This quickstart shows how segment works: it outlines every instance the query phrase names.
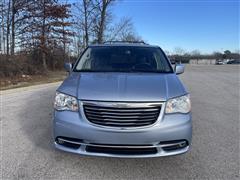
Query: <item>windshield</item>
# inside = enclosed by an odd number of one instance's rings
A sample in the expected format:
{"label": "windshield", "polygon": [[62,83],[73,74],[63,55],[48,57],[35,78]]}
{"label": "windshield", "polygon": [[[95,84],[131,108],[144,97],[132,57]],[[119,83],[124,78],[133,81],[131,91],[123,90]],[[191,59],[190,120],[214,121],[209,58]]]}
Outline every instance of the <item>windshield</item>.
{"label": "windshield", "polygon": [[159,48],[151,47],[145,47],[111,46],[101,46],[99,47],[89,47],[84,53],[79,61],[75,67],[74,71],[93,72],[152,72],[169,73],[173,72],[171,67],[168,61],[165,56]]}

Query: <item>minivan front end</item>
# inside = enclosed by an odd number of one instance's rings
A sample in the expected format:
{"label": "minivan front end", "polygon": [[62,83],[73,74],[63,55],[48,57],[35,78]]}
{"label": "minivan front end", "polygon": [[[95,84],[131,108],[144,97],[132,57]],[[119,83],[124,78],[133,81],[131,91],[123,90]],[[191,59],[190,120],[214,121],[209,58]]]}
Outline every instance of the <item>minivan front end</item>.
{"label": "minivan front end", "polygon": [[133,102],[110,102],[88,101],[84,101],[78,100],[78,110],[73,111],[63,110],[55,110],[54,115],[54,129],[55,147],[62,150],[79,154],[86,155],[116,157],[154,157],[174,155],[184,153],[188,151],[191,140],[192,129],[191,118],[191,113],[186,111],[182,113],[175,112],[171,113],[167,113],[173,108],[166,102],[143,102],[139,103]]}
{"label": "minivan front end", "polygon": [[144,45],[121,45],[97,45],[87,48],[71,70],[70,74],[57,90],[54,105],[54,119],[53,123],[54,137],[54,144],[56,148],[65,151],[84,155],[133,158],[142,157],[155,157],[175,155],[184,153],[188,151],[190,147],[192,135],[191,104],[189,95],[176,75],[184,71],[183,66],[178,66],[174,72],[167,57],[159,47]]}

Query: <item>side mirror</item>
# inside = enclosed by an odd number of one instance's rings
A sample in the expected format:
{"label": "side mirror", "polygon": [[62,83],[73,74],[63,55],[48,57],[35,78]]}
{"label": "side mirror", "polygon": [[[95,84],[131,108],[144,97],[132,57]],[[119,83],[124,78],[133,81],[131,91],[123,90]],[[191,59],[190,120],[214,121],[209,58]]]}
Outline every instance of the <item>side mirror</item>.
{"label": "side mirror", "polygon": [[177,75],[180,74],[184,73],[185,66],[182,64],[177,64],[175,67],[175,72]]}
{"label": "side mirror", "polygon": [[64,63],[64,67],[67,72],[71,72],[72,68],[72,64],[70,63]]}

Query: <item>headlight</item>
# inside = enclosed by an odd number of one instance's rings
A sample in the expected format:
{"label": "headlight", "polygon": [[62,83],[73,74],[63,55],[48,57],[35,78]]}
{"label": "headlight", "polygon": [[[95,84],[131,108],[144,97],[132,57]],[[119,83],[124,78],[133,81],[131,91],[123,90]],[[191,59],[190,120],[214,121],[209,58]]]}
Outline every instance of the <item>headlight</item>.
{"label": "headlight", "polygon": [[189,95],[185,95],[183,96],[171,99],[167,101],[166,106],[165,113],[189,113],[191,110],[191,106],[190,97]]}
{"label": "headlight", "polygon": [[57,110],[61,111],[66,110],[73,111],[77,111],[78,109],[78,105],[77,100],[76,98],[62,93],[56,92],[55,100],[54,104],[54,108]]}

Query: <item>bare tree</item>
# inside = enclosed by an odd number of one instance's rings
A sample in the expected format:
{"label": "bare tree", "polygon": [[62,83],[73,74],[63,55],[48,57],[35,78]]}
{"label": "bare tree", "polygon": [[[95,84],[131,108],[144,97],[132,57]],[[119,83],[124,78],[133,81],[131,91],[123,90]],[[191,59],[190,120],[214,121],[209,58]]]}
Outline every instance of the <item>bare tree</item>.
{"label": "bare tree", "polygon": [[178,55],[182,56],[185,52],[185,50],[180,47],[176,47],[174,50],[174,52],[177,56]]}
{"label": "bare tree", "polygon": [[96,35],[96,42],[99,43],[103,43],[104,39],[104,33],[105,33],[108,21],[108,18],[111,18],[110,11],[109,9],[111,4],[114,4],[112,3],[116,0],[95,0],[95,6],[97,7],[95,13],[95,18],[96,16],[94,23],[94,31]]}
{"label": "bare tree", "polygon": [[224,52],[223,59],[230,59],[231,57],[232,52],[229,50],[225,50]]}
{"label": "bare tree", "polygon": [[57,2],[59,1],[53,0],[43,0],[37,1],[33,0],[29,0],[24,13],[23,13],[25,18],[28,22],[23,26],[21,28],[21,38],[22,36],[21,42],[27,46],[24,48],[29,48],[31,51],[31,48],[35,49],[39,49],[41,53],[41,59],[42,65],[44,70],[47,71],[47,56],[50,51],[55,48],[63,45],[63,57],[66,51],[66,45],[69,41],[68,37],[73,35],[71,31],[68,27],[71,26],[71,22],[64,20],[70,18],[70,4],[61,4]]}
{"label": "bare tree", "polygon": [[82,1],[78,3],[74,3],[74,7],[76,8],[79,13],[75,17],[76,26],[78,34],[78,36],[82,36],[80,35],[84,34],[83,39],[83,46],[85,47],[89,45],[89,41],[91,40],[91,37],[90,37],[92,33],[91,31],[93,28],[93,22],[95,21],[96,17],[96,12],[95,14],[96,9],[98,6],[98,4],[91,0],[82,0]]}
{"label": "bare tree", "polygon": [[[21,54],[34,56],[33,61],[34,62],[42,65],[43,69],[47,71],[48,67],[54,67],[54,63],[52,63],[53,52],[61,53],[61,63],[66,54],[75,50],[77,54],[80,54],[83,49],[91,43],[103,43],[104,40],[119,40],[134,41],[142,39],[136,34],[131,18],[122,18],[119,22],[115,23],[111,11],[111,7],[116,0],[82,0],[74,4],[74,10],[70,5],[58,0],[0,0],[0,52],[6,54],[13,59],[17,56],[9,56]],[[79,13],[78,16],[72,17],[73,13],[75,15],[77,9]],[[71,22],[75,19],[74,23]]]}
{"label": "bare tree", "polygon": [[[131,18],[121,18],[119,22],[116,23],[115,24],[111,14],[111,9],[110,7],[114,4],[115,0],[82,0],[81,3],[75,3],[74,5],[79,13],[76,19],[76,27],[78,33],[78,37],[82,36],[84,44],[84,48],[90,43],[102,43],[105,41],[121,40],[126,41],[140,41],[142,37],[139,37],[135,31]],[[80,43],[80,38],[79,41]]]}
{"label": "bare tree", "polygon": [[213,55],[212,55],[215,59],[219,60],[217,59],[222,59],[223,55],[221,52],[213,52]]}
{"label": "bare tree", "polygon": [[109,30],[108,34],[106,38],[106,40],[111,41],[117,40],[124,41],[140,41],[142,40],[141,37],[138,36],[134,29],[134,27],[131,18],[123,17],[125,18],[120,19],[120,21],[112,26]]}
{"label": "bare tree", "polygon": [[[11,53],[11,55],[13,55],[15,50],[16,30],[16,24],[18,28],[22,23],[23,25],[23,18],[21,12],[24,7],[25,3],[26,5],[28,1],[22,0],[3,0],[1,4],[0,3],[1,25],[0,37],[1,41],[1,46],[4,52],[8,55]],[[5,51],[4,49],[6,48],[7,50]],[[5,41],[6,38],[6,43]]]}
{"label": "bare tree", "polygon": [[50,28],[50,32],[49,30],[50,35],[48,38],[49,43],[55,42],[55,47],[57,42],[61,44],[62,43],[63,44],[63,48],[64,54],[63,53],[64,58],[63,58],[65,61],[66,57],[65,58],[66,50],[66,45],[71,43],[71,39],[68,37],[72,37],[74,34],[70,28],[68,27],[72,26],[72,22],[69,20],[67,20],[71,17],[70,10],[71,5],[69,4],[56,4],[52,6],[51,6],[49,10],[51,13],[52,22],[49,24]]}
{"label": "bare tree", "polygon": [[196,49],[196,50],[191,51],[190,55],[191,53],[191,56],[198,57],[201,55],[200,51]]}

